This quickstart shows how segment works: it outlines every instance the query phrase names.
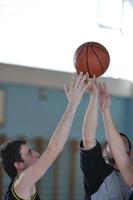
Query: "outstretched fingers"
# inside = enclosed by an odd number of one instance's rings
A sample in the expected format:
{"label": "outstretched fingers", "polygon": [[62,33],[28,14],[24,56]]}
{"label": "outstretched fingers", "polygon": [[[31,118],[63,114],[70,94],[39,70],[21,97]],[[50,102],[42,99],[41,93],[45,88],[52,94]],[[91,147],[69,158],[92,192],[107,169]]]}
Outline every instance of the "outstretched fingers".
{"label": "outstretched fingers", "polygon": [[78,73],[80,74],[76,74],[75,82],[75,86],[76,88],[79,87],[81,81],[83,76],[83,72]]}
{"label": "outstretched fingers", "polygon": [[87,92],[87,90],[90,85],[90,83],[88,82],[84,82],[86,83],[82,85],[82,92],[83,94],[86,90]]}
{"label": "outstretched fingers", "polygon": [[85,75],[81,74],[83,75],[80,77],[80,80],[78,84],[78,87],[82,88],[85,84],[87,80],[87,74],[83,74]]}
{"label": "outstretched fingers", "polygon": [[76,82],[77,76],[77,75],[78,74],[74,73],[71,78],[70,88],[72,89],[74,86]]}
{"label": "outstretched fingers", "polygon": [[87,73],[83,75],[82,78],[79,83],[79,86],[83,94],[90,86],[90,81],[89,74]]}
{"label": "outstretched fingers", "polygon": [[100,92],[100,94],[104,94],[105,92],[105,83],[98,83]]}
{"label": "outstretched fingers", "polygon": [[68,86],[65,84],[64,85],[64,89],[66,97],[68,98],[68,94],[69,90]]}

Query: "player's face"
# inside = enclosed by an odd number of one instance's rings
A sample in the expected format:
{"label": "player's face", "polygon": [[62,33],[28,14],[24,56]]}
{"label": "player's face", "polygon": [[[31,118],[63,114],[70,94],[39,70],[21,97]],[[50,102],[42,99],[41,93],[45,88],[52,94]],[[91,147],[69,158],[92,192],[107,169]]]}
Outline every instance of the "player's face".
{"label": "player's face", "polygon": [[[104,146],[102,150],[103,156],[106,162],[113,166],[117,165],[116,164],[113,156],[108,144],[107,144],[105,148]],[[131,154],[131,151],[130,150],[128,141],[126,137],[122,136],[121,136],[123,140],[125,147],[126,150],[130,158]]]}
{"label": "player's face", "polygon": [[24,163],[24,168],[26,168],[32,165],[38,160],[40,155],[38,155],[40,154],[30,148],[28,145],[21,145],[20,153],[22,158],[24,161],[23,165]]}

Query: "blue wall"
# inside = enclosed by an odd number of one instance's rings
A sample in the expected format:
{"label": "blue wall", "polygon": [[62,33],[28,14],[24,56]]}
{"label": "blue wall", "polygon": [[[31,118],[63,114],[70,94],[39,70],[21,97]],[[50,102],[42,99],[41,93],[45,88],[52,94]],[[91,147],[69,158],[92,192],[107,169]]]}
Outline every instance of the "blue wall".
{"label": "blue wall", "polygon": [[[40,88],[31,86],[18,85],[14,84],[0,84],[0,87],[5,87],[6,97],[6,104],[5,121],[5,125],[0,127],[0,133],[4,133],[10,137],[13,137],[19,135],[23,135],[31,138],[35,136],[43,136],[48,139],[50,137],[58,123],[64,111],[67,104],[67,101],[63,90],[45,88],[44,92],[46,96],[42,97]],[[133,126],[132,119],[133,107],[133,103],[132,99],[128,98],[112,97],[112,112],[115,123],[117,127],[121,132],[125,132],[128,136],[132,138],[132,132]],[[70,138],[74,138],[79,139],[81,138],[81,134],[83,117],[88,104],[89,96],[88,94],[85,94],[84,98],[80,105],[71,131]],[[104,131],[102,119],[99,113],[99,120],[98,131],[97,135],[100,140],[104,137]]]}

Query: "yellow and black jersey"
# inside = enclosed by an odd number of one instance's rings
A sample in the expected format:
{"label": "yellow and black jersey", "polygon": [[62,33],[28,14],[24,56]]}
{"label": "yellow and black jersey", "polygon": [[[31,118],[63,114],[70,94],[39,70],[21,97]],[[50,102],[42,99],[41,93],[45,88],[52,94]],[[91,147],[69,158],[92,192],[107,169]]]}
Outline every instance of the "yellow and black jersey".
{"label": "yellow and black jersey", "polygon": [[[4,196],[3,200],[26,200],[21,198],[15,193],[14,189],[13,184],[13,182],[11,182]],[[40,200],[40,198],[38,194],[36,193],[33,195],[32,195],[31,199],[28,200]]]}

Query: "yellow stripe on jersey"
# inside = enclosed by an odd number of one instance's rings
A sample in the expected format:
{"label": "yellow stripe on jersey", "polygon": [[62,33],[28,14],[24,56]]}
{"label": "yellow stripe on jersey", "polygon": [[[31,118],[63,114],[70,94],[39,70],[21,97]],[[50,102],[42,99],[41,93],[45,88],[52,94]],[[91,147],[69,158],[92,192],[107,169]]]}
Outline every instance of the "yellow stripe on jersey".
{"label": "yellow stripe on jersey", "polygon": [[[14,184],[12,184],[11,190],[13,195],[16,199],[17,200],[26,200],[19,197],[18,196],[15,192],[14,188]],[[37,193],[34,194],[34,196],[33,194],[30,200],[35,200]]]}

